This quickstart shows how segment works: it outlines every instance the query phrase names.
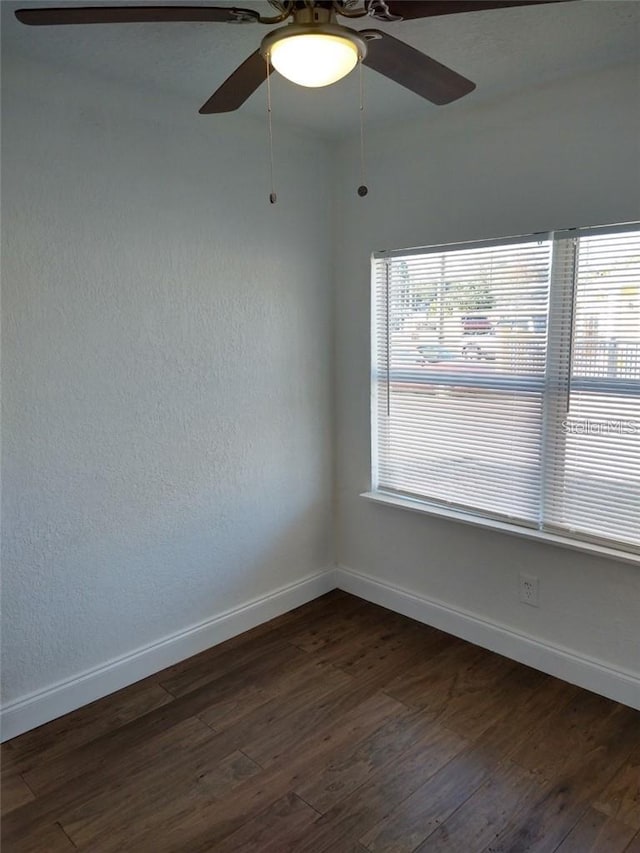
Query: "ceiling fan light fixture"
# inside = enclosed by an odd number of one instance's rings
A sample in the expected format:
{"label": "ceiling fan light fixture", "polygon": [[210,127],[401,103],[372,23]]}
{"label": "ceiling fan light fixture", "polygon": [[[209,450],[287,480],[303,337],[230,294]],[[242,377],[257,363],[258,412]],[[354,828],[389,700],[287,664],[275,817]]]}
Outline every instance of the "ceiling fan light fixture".
{"label": "ceiling fan light fixture", "polygon": [[354,31],[342,26],[329,24],[317,25],[302,25],[292,24],[269,34],[263,41],[261,47],[262,54],[282,76],[299,85],[313,88],[326,86],[334,83],[349,74],[366,54],[366,41]]}
{"label": "ceiling fan light fixture", "polygon": [[358,52],[356,46],[349,40],[330,35],[318,34],[305,34],[282,39],[274,44],[271,50],[271,61],[274,67],[280,74],[296,84],[308,87],[321,87],[335,83],[353,70],[358,60]]}

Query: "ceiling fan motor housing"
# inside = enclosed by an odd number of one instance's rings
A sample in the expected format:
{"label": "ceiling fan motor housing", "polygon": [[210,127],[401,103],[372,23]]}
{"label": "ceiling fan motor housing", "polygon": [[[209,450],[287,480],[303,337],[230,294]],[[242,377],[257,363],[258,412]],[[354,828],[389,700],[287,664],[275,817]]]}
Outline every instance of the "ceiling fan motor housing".
{"label": "ceiling fan motor housing", "polygon": [[263,38],[260,48],[261,53],[266,61],[270,60],[273,46],[277,43],[292,37],[310,35],[324,35],[346,40],[352,43],[357,49],[359,58],[363,60],[366,56],[367,50],[366,40],[357,31],[333,22],[321,23],[310,22],[300,23],[296,18],[295,22],[274,30]]}

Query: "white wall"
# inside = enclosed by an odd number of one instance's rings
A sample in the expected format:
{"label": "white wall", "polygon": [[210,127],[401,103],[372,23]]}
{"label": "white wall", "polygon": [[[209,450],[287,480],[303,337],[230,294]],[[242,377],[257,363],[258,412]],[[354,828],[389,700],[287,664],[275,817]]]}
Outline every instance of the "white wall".
{"label": "white wall", "polygon": [[[362,200],[355,194],[358,143],[348,144],[341,153],[336,185],[340,200],[336,212],[336,364],[338,537],[337,558],[346,567],[494,623],[640,676],[640,568],[368,502],[358,495],[370,487],[369,446],[369,254],[374,250],[433,244],[637,219],[640,215],[640,109],[637,98],[638,67],[621,67],[471,109],[458,106],[442,109],[435,119],[368,133],[367,143],[370,195]],[[540,607],[536,609],[518,603],[518,571],[540,577]]]}
{"label": "white wall", "polygon": [[321,176],[327,162],[323,144],[280,128],[277,151],[279,204],[269,207],[265,123],[241,116],[201,117],[181,101],[19,61],[3,55],[3,296],[4,440],[3,639],[5,704],[73,676],[327,567],[331,561],[331,302],[327,190]]}

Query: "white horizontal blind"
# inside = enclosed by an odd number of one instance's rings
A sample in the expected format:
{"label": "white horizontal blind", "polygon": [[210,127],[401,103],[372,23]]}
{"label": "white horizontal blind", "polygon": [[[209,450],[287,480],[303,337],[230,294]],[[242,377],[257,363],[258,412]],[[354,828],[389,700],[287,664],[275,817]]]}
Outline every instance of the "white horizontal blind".
{"label": "white horizontal blind", "polygon": [[448,248],[381,255],[374,262],[374,487],[537,527],[539,521],[542,433],[551,242],[547,235]]}
{"label": "white horizontal blind", "polygon": [[479,243],[380,253],[374,257],[373,329],[373,488],[389,492],[636,552],[640,552],[640,226],[636,224]]}
{"label": "white horizontal blind", "polygon": [[640,547],[640,230],[636,227],[631,230],[594,230],[577,234],[574,240],[576,252],[572,316],[564,318],[564,327],[572,330],[565,411],[557,410],[555,423],[550,424],[549,439],[553,444],[551,456],[556,460],[548,472],[548,497],[545,507],[545,527],[597,541],[614,542],[633,549]]}

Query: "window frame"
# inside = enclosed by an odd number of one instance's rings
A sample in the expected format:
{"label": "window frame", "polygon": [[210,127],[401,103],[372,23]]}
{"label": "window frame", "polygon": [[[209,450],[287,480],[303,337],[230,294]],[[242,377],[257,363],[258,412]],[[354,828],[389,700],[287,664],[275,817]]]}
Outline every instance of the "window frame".
{"label": "window frame", "polygon": [[[640,545],[633,544],[555,526],[545,518],[545,507],[553,489],[553,477],[544,474],[557,464],[567,440],[559,441],[557,429],[550,435],[553,423],[559,423],[558,412],[566,414],[572,386],[572,350],[575,334],[575,306],[577,291],[578,246],[580,238],[594,234],[607,235],[640,230],[640,221],[613,225],[566,229],[507,237],[374,252],[371,256],[371,405],[370,488],[360,496],[373,502],[494,530],[563,547],[640,565]],[[539,522],[530,524],[525,520],[517,520],[437,500],[386,488],[377,482],[380,425],[378,414],[379,389],[378,366],[378,314],[377,263],[400,258],[483,247],[495,247],[544,240],[551,240],[551,261],[549,299],[547,318],[547,349],[542,388],[541,456],[540,461],[542,487],[540,493]],[[387,377],[390,351],[388,287],[387,290],[386,347]],[[571,286],[565,289],[557,284],[566,281],[567,274],[571,276]],[[600,385],[608,380],[591,379]],[[639,380],[630,380],[634,389]]]}

